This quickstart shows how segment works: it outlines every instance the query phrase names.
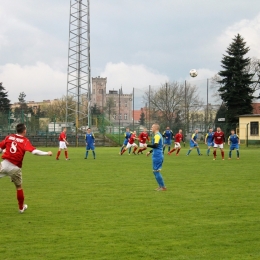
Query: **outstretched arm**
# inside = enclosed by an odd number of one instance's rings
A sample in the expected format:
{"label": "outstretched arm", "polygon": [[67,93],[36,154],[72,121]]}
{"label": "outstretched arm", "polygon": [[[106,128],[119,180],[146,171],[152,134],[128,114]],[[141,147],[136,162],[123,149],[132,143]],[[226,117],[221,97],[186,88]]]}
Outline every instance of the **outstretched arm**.
{"label": "outstretched arm", "polygon": [[52,156],[52,152],[50,151],[46,152],[39,150],[36,149],[32,151],[32,154],[34,155],[47,156],[45,155]]}

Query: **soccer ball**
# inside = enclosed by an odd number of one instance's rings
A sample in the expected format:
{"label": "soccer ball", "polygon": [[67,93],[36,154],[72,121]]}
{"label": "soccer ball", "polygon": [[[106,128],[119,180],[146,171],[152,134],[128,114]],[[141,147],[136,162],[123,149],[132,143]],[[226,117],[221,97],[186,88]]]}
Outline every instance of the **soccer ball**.
{"label": "soccer ball", "polygon": [[197,73],[196,69],[191,69],[190,72],[190,76],[192,77],[196,77],[198,75],[198,71]]}

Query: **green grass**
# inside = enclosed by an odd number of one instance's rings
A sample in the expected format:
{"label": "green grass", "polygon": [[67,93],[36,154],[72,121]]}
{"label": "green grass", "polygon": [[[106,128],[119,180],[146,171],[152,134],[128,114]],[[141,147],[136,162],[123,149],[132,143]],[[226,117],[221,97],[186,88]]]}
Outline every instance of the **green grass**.
{"label": "green grass", "polygon": [[[84,160],[84,148],[69,148],[70,161],[65,161],[63,153],[57,162],[54,157],[39,157],[27,154],[24,161],[23,174],[23,183],[28,209],[24,214],[18,214],[15,190],[7,177],[0,180],[1,203],[0,208],[0,260],[61,259],[161,259],[260,259],[260,195],[259,150],[241,148],[241,160],[236,160],[234,151],[232,160],[220,161],[219,150],[217,160],[213,161],[211,156],[197,156],[195,149],[189,157],[185,156],[187,147],[181,151],[180,157],[166,155],[162,172],[168,190],[164,192],[153,191],[157,187],[151,168],[151,158],[144,155],[135,156],[126,154],[118,156],[119,148],[96,148],[97,160],[93,160],[91,152],[88,159]],[[57,148],[53,148],[52,150],[56,154]]]}

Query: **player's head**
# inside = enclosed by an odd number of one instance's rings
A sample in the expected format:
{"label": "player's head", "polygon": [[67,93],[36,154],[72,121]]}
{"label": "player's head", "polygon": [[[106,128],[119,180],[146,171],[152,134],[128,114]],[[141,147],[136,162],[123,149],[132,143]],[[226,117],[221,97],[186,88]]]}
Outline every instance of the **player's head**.
{"label": "player's head", "polygon": [[154,133],[159,132],[160,127],[158,127],[160,126],[156,123],[152,125],[152,132]]}
{"label": "player's head", "polygon": [[235,130],[233,128],[231,131],[232,136],[233,135],[235,134]]}
{"label": "player's head", "polygon": [[182,129],[179,129],[179,133],[182,133]]}
{"label": "player's head", "polygon": [[197,134],[199,130],[197,129],[195,129],[195,133]]}
{"label": "player's head", "polygon": [[129,132],[130,129],[128,128],[126,128],[126,132]]}
{"label": "player's head", "polygon": [[136,135],[136,131],[133,131],[133,134]]}
{"label": "player's head", "polygon": [[147,132],[147,128],[144,128],[143,131],[144,132],[146,133]]}
{"label": "player's head", "polygon": [[67,128],[65,126],[62,131],[65,132],[67,131]]}
{"label": "player's head", "polygon": [[167,125],[166,130],[170,130],[170,127],[168,126]]}
{"label": "player's head", "polygon": [[87,131],[87,133],[90,133],[91,132],[91,128],[88,128]]}
{"label": "player's head", "polygon": [[221,128],[219,127],[217,127],[217,132],[221,132]]}
{"label": "player's head", "polygon": [[209,128],[209,129],[210,134],[213,130],[213,128]]}
{"label": "player's head", "polygon": [[26,128],[25,124],[21,123],[17,124],[16,128],[16,132],[21,135],[25,135],[26,133]]}

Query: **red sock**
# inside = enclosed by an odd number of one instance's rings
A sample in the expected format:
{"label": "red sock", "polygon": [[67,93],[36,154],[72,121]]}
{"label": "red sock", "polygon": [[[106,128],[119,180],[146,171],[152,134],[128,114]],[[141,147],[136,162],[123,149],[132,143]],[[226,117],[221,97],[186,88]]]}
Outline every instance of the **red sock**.
{"label": "red sock", "polygon": [[68,153],[69,152],[65,151],[65,156],[67,160],[68,157]]}
{"label": "red sock", "polygon": [[181,149],[178,149],[176,154],[179,154],[180,150]]}
{"label": "red sock", "polygon": [[121,156],[126,150],[127,149],[122,149],[124,150],[121,152]]}
{"label": "red sock", "polygon": [[135,147],[133,153],[135,153],[135,151],[139,148]]}
{"label": "red sock", "polygon": [[216,158],[216,151],[213,152],[214,158]]}
{"label": "red sock", "polygon": [[61,151],[58,151],[57,155],[56,156],[57,160],[59,158]]}
{"label": "red sock", "polygon": [[143,150],[140,148],[137,153],[138,155],[139,153],[140,152]]}
{"label": "red sock", "polygon": [[174,148],[168,152],[170,153],[170,154],[174,152],[176,149]]}
{"label": "red sock", "polygon": [[222,159],[224,159],[224,151],[221,151]]}
{"label": "red sock", "polygon": [[19,189],[18,191],[17,189],[17,197],[19,208],[21,211],[23,209],[24,197],[23,189]]}

